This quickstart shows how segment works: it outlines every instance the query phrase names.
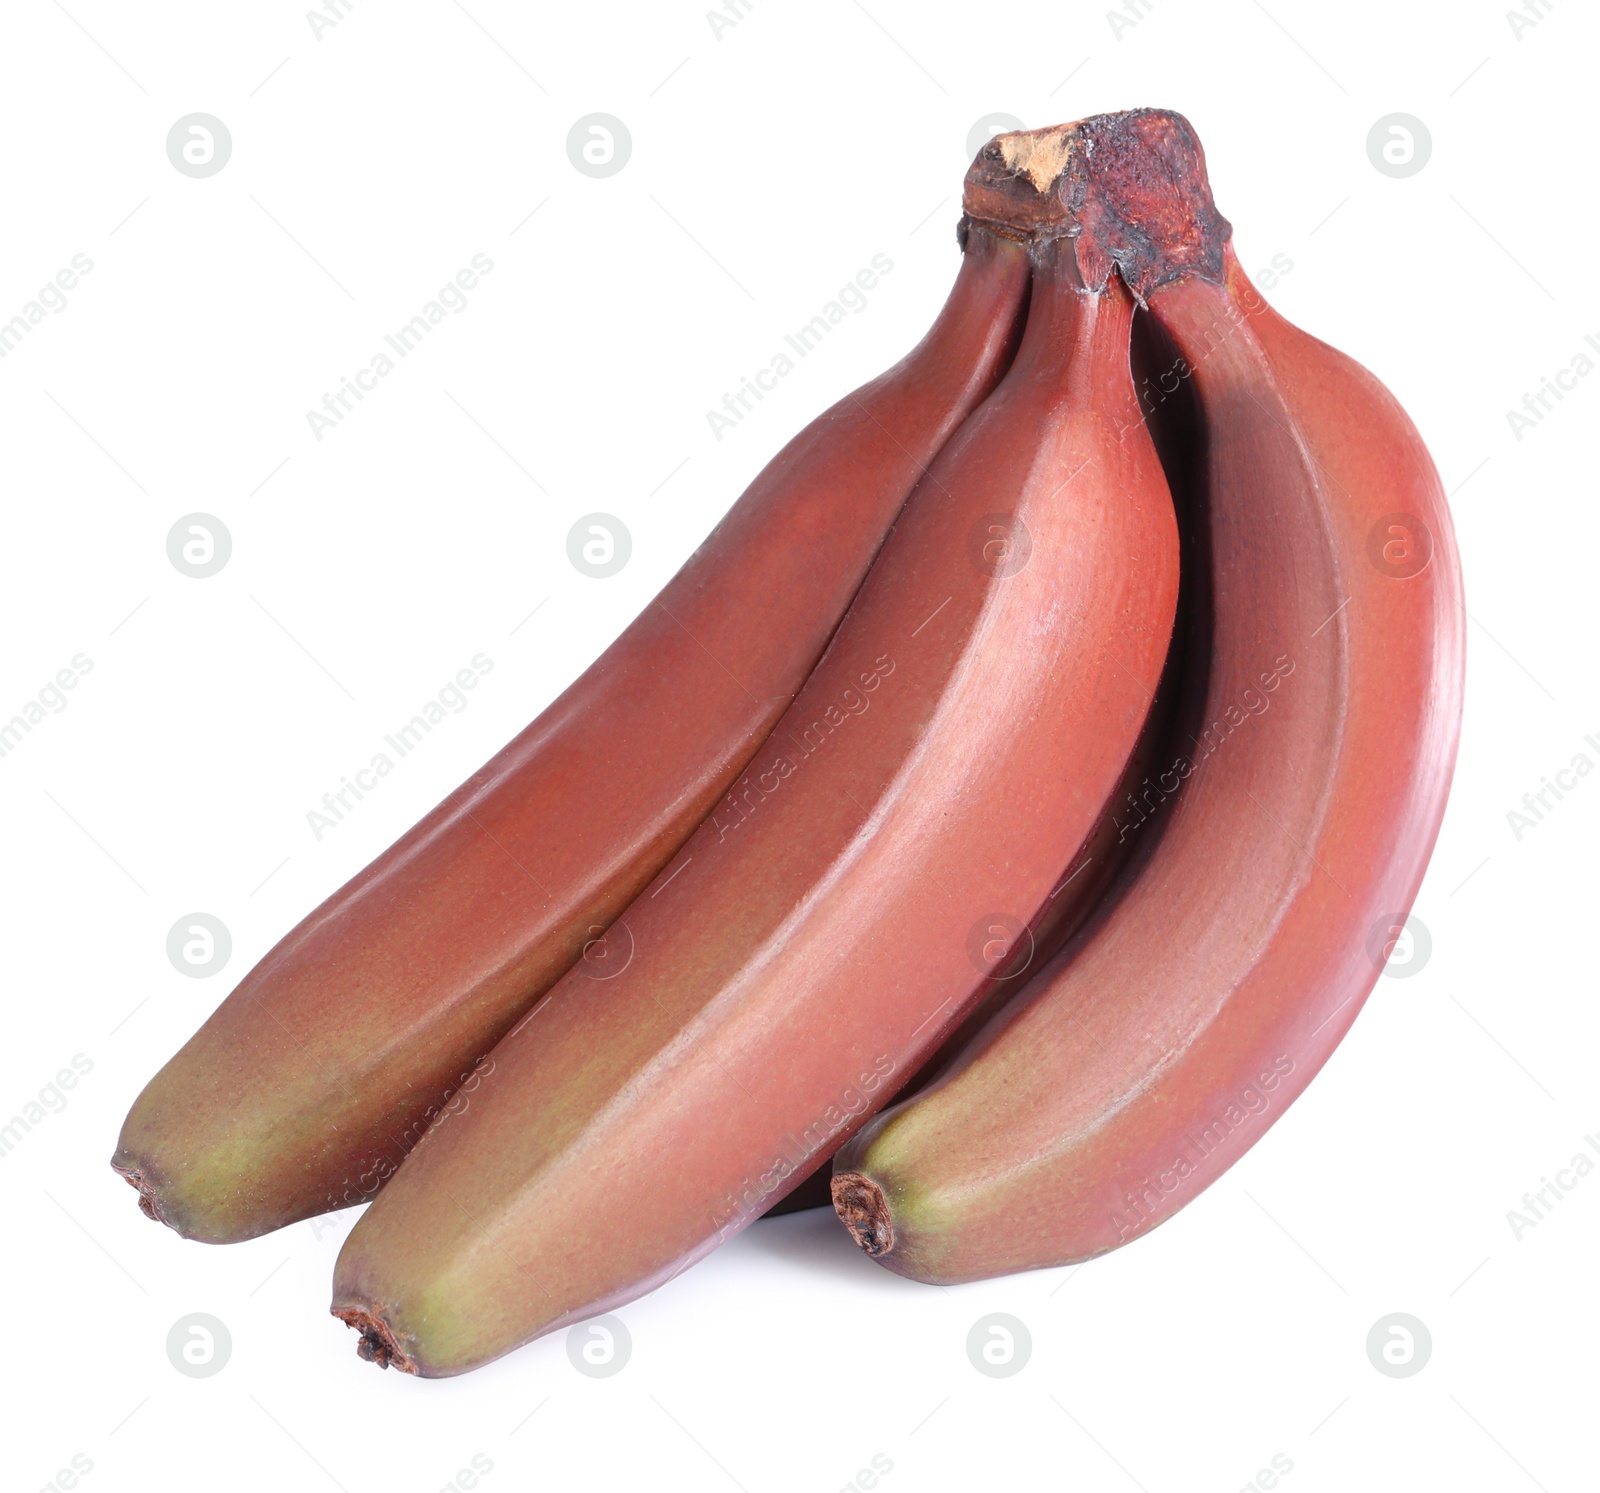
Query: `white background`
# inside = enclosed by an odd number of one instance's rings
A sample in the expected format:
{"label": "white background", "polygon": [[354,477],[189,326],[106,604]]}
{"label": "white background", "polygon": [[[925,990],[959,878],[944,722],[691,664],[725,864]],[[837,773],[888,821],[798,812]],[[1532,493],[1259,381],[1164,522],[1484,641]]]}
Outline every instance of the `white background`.
{"label": "white background", "polygon": [[[1518,840],[1506,815],[1600,733],[1594,652],[1594,377],[1517,440],[1505,414],[1600,334],[1590,133],[1597,18],[1569,0],[1517,35],[1502,0],[1423,4],[1144,0],[1119,35],[1101,4],[754,3],[718,36],[700,0],[598,7],[361,0],[319,39],[297,7],[23,0],[6,8],[0,321],[81,253],[94,269],[0,364],[4,513],[0,718],[12,715],[79,652],[94,668],[0,766],[8,1038],[0,1047],[0,1120],[21,1112],[77,1053],[93,1068],[5,1157],[6,1488],[41,1490],[78,1454],[87,1489],[443,1489],[479,1455],[486,1486],[838,1491],[879,1455],[884,1489],[1238,1490],[1279,1455],[1291,1490],[1593,1488],[1596,1177],[1517,1238],[1506,1215],[1600,1133],[1592,935],[1598,780],[1591,776]],[[217,1250],[145,1222],[106,1161],[135,1092],[272,942],[534,716],[633,617],[790,433],[920,337],[957,268],[953,230],[969,132],[997,109],[1034,126],[1141,103],[1181,108],[1197,125],[1247,269],[1293,261],[1270,297],[1289,317],[1376,369],[1417,419],[1454,498],[1471,618],[1466,728],[1449,816],[1417,908],[1434,950],[1414,978],[1385,980],[1325,1074],[1240,1165],[1168,1226],[1096,1264],[945,1290],[898,1280],[859,1255],[827,1211],[761,1224],[668,1288],[625,1309],[633,1358],[606,1380],[576,1373],[557,1334],[461,1380],[424,1383],[364,1365],[326,1309],[330,1269],[353,1213]],[[319,843],[305,815],[477,652],[495,669],[449,722]],[[480,251],[494,263],[469,302],[319,443],[305,415]],[[879,252],[894,262],[866,305],[720,442],[705,416]],[[568,564],[566,530],[594,509],[621,516],[635,547],[621,575],[596,582]],[[221,917],[235,945],[221,976],[185,979],[165,956],[167,929],[195,910]],[[983,1378],[966,1360],[967,1329],[992,1310],[1027,1323],[1033,1358],[1014,1378]],[[221,517],[234,539],[227,568],[198,582],[168,563],[167,530],[194,510]],[[234,151],[221,173],[191,180],[166,159],[168,128],[195,110],[225,121]],[[595,110],[625,120],[634,149],[618,175],[590,180],[568,162],[567,130]],[[1385,1378],[1367,1360],[1368,1328],[1393,1311],[1427,1323],[1433,1357],[1413,1378]],[[224,1321],[233,1353],[214,1378],[184,1378],[167,1361],[167,1331],[191,1311]],[[1433,154],[1419,174],[1392,180],[1367,158],[1368,129],[1396,110],[1426,122]]]}

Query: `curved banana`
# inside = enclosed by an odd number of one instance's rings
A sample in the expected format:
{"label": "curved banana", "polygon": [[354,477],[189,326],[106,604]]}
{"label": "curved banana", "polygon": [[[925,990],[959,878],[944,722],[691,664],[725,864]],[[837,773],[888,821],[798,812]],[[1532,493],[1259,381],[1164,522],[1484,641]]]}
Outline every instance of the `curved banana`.
{"label": "curved banana", "polygon": [[1464,613],[1451,521],[1433,464],[1407,416],[1373,375],[1272,312],[1242,273],[1211,199],[1199,143],[1181,115],[1143,110],[997,141],[968,177],[967,212],[1070,233],[1086,267],[1112,261],[1177,347],[1202,420],[1193,558],[1201,572],[1189,624],[1188,741],[1126,818],[1154,837],[1135,879],[1079,939],[1022,990],[937,1085],[878,1118],[835,1157],[834,1205],[862,1248],[890,1270],[939,1284],[1082,1260],[1139,1237],[1197,1195],[1260,1138],[1321,1067],[1360,1009],[1409,910],[1435,842],[1453,768],[1461,713]]}
{"label": "curved banana", "polygon": [[139,1192],[143,1211],[192,1239],[231,1242],[371,1198],[460,1089],[475,1087],[491,1047],[668,861],[739,776],[814,667],[914,483],[964,418],[993,389],[1015,349],[1029,276],[1020,246],[975,229],[947,304],[923,342],[899,364],[818,417],[772,460],[697,552],[608,650],[530,726],[378,859],[316,909],[274,947],[140,1094],[126,1119],[112,1164]]}
{"label": "curved banana", "polygon": [[362,1332],[362,1356],[426,1376],[457,1374],[569,1321],[628,1301],[670,1278],[761,1214],[870,1115],[961,1017],[1006,949],[987,950],[990,920],[1027,919],[1059,880],[1063,858],[1097,820],[1137,737],[1167,651],[1177,586],[1176,531],[1163,474],[1138,419],[1128,360],[1132,300],[1116,281],[1084,284],[1071,253],[1052,243],[1038,250],[1025,338],[1004,381],[939,456],[917,488],[822,661],[745,776],[607,936],[605,958],[576,966],[501,1044],[468,1109],[438,1122],[348,1237],[335,1272],[333,1312]]}

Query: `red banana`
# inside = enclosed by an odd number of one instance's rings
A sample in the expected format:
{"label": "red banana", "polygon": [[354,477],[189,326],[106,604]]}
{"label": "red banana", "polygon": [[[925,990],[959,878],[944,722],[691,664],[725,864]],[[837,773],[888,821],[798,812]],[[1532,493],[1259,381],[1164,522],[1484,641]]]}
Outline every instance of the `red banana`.
{"label": "red banana", "polygon": [[617,970],[597,993],[590,965],[576,968],[500,1043],[468,1109],[437,1122],[347,1239],[335,1272],[333,1312],[361,1331],[362,1356],[431,1377],[462,1372],[573,1319],[613,1307],[659,1285],[754,1219],[861,1124],[973,1003],[993,962],[983,951],[995,913],[1025,918],[1044,901],[1099,815],[1135,743],[1166,654],[1176,593],[1176,533],[1164,478],[1139,420],[1127,361],[1132,300],[1115,280],[1084,281],[1062,244],[1039,245],[1025,337],[1009,373],[924,476],[822,661],[746,775],[604,939]]}
{"label": "red banana", "polygon": [[966,237],[963,263],[949,300],[925,340],[900,363],[817,418],[778,454],[680,572],[595,664],[530,726],[384,854],[296,926],[261,961],[133,1103],[111,1164],[138,1189],[143,1210],[187,1236],[211,1242],[234,1241],[372,1197],[435,1117],[468,1101],[494,1044],[669,860],[744,769],[816,664],[913,484],[964,418],[995,385],[1013,352],[1028,283],[1021,247],[978,229]]}
{"label": "red banana", "polygon": [[[1436,838],[1451,777],[1461,714],[1464,614],[1450,517],[1434,466],[1409,419],[1373,375],[1272,312],[1242,273],[1211,199],[1198,139],[1181,115],[1137,110],[1027,137],[1002,137],[969,177],[967,211],[1070,234],[1086,267],[1113,261],[1179,351],[1203,421],[1196,555],[1204,571],[1189,629],[1193,735],[1125,821],[1154,839],[1133,881],[1082,937],[1029,983],[934,1087],[879,1117],[835,1158],[835,1207],[864,1249],[887,1268],[929,1282],[954,1282],[1081,1260],[1138,1237],[1192,1199],[1257,1141],[1317,1072],[1355,1018],[1406,918]],[[1039,177],[1015,166],[1045,156],[1053,164]]]}

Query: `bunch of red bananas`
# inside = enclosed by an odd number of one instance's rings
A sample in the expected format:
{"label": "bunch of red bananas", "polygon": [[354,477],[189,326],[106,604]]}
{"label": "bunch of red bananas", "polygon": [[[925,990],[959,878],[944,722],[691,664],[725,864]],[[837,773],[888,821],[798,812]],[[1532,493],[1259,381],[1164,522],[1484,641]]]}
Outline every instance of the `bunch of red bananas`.
{"label": "bunch of red bananas", "polygon": [[815,1178],[867,1254],[902,1275],[944,1283],[1081,1260],[1136,1238],[1199,1194],[1263,1134],[1330,1056],[1373,985],[1416,894],[1443,812],[1460,723],[1464,616],[1450,519],[1432,462],[1404,411],[1370,373],[1274,314],[1239,268],[1191,126],[1172,112],[1141,110],[995,138],[968,170],[955,289],[921,345],[791,440],[649,608],[551,708],[392,848],[284,937],[145,1090],[128,1116],[114,1160],[149,1214],[193,1239],[228,1242],[371,1199],[338,1259],[332,1303],[369,1360],[447,1376],[653,1289]]}

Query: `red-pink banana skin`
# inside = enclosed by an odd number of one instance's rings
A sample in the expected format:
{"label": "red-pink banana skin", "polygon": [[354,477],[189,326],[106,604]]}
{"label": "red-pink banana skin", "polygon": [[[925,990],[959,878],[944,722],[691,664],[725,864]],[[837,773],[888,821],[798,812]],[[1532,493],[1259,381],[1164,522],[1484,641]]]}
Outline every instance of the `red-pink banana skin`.
{"label": "red-pink banana skin", "polygon": [[480,1058],[669,859],[742,770],[815,665],[913,484],[963,418],[992,388],[1010,359],[1027,291],[1028,266],[1020,247],[973,230],[951,298],[924,342],[900,363],[814,420],[777,455],[684,567],[596,663],[530,726],[398,842],[291,930],[261,961],[132,1105],[112,1165],[138,1188],[144,1210],[191,1239],[228,1243],[372,1198],[458,1088],[476,1086]]}
{"label": "red-pink banana skin", "polygon": [[[660,1284],[753,1220],[887,1098],[895,1075],[915,1070],[983,986],[986,969],[970,946],[992,912],[1026,916],[1042,902],[1101,811],[1137,736],[1166,655],[1176,588],[1176,530],[1161,469],[1143,432],[1121,439],[1115,417],[1137,420],[1127,362],[1130,300],[1119,285],[1092,296],[1053,250],[1036,276],[1025,339],[1005,380],[943,452],[917,489],[823,660],[745,778],[606,937],[622,966],[598,994],[577,968],[495,1049],[495,1069],[463,1115],[439,1121],[347,1239],[334,1275],[334,1312],[363,1331],[363,1355],[429,1376],[460,1373],[574,1319],[621,1304]],[[1083,389],[1111,390],[1099,405]]]}
{"label": "red-pink banana skin", "polygon": [[[1199,1194],[1258,1140],[1324,1064],[1378,979],[1384,956],[1413,902],[1442,820],[1460,727],[1465,620],[1452,526],[1438,476],[1413,425],[1373,375],[1271,312],[1226,250],[1208,276],[1193,268],[1146,289],[1151,311],[1185,354],[1210,434],[1217,629],[1205,723],[1252,686],[1251,648],[1271,670],[1276,636],[1294,663],[1265,695],[1259,686],[1241,714],[1153,814],[1161,838],[1133,885],[1084,939],[1039,975],[936,1086],[880,1116],[835,1157],[835,1205],[861,1245],[891,1271],[943,1284],[1085,1259],[1138,1237]],[[1182,180],[1182,170],[1144,171],[1141,179]]]}

